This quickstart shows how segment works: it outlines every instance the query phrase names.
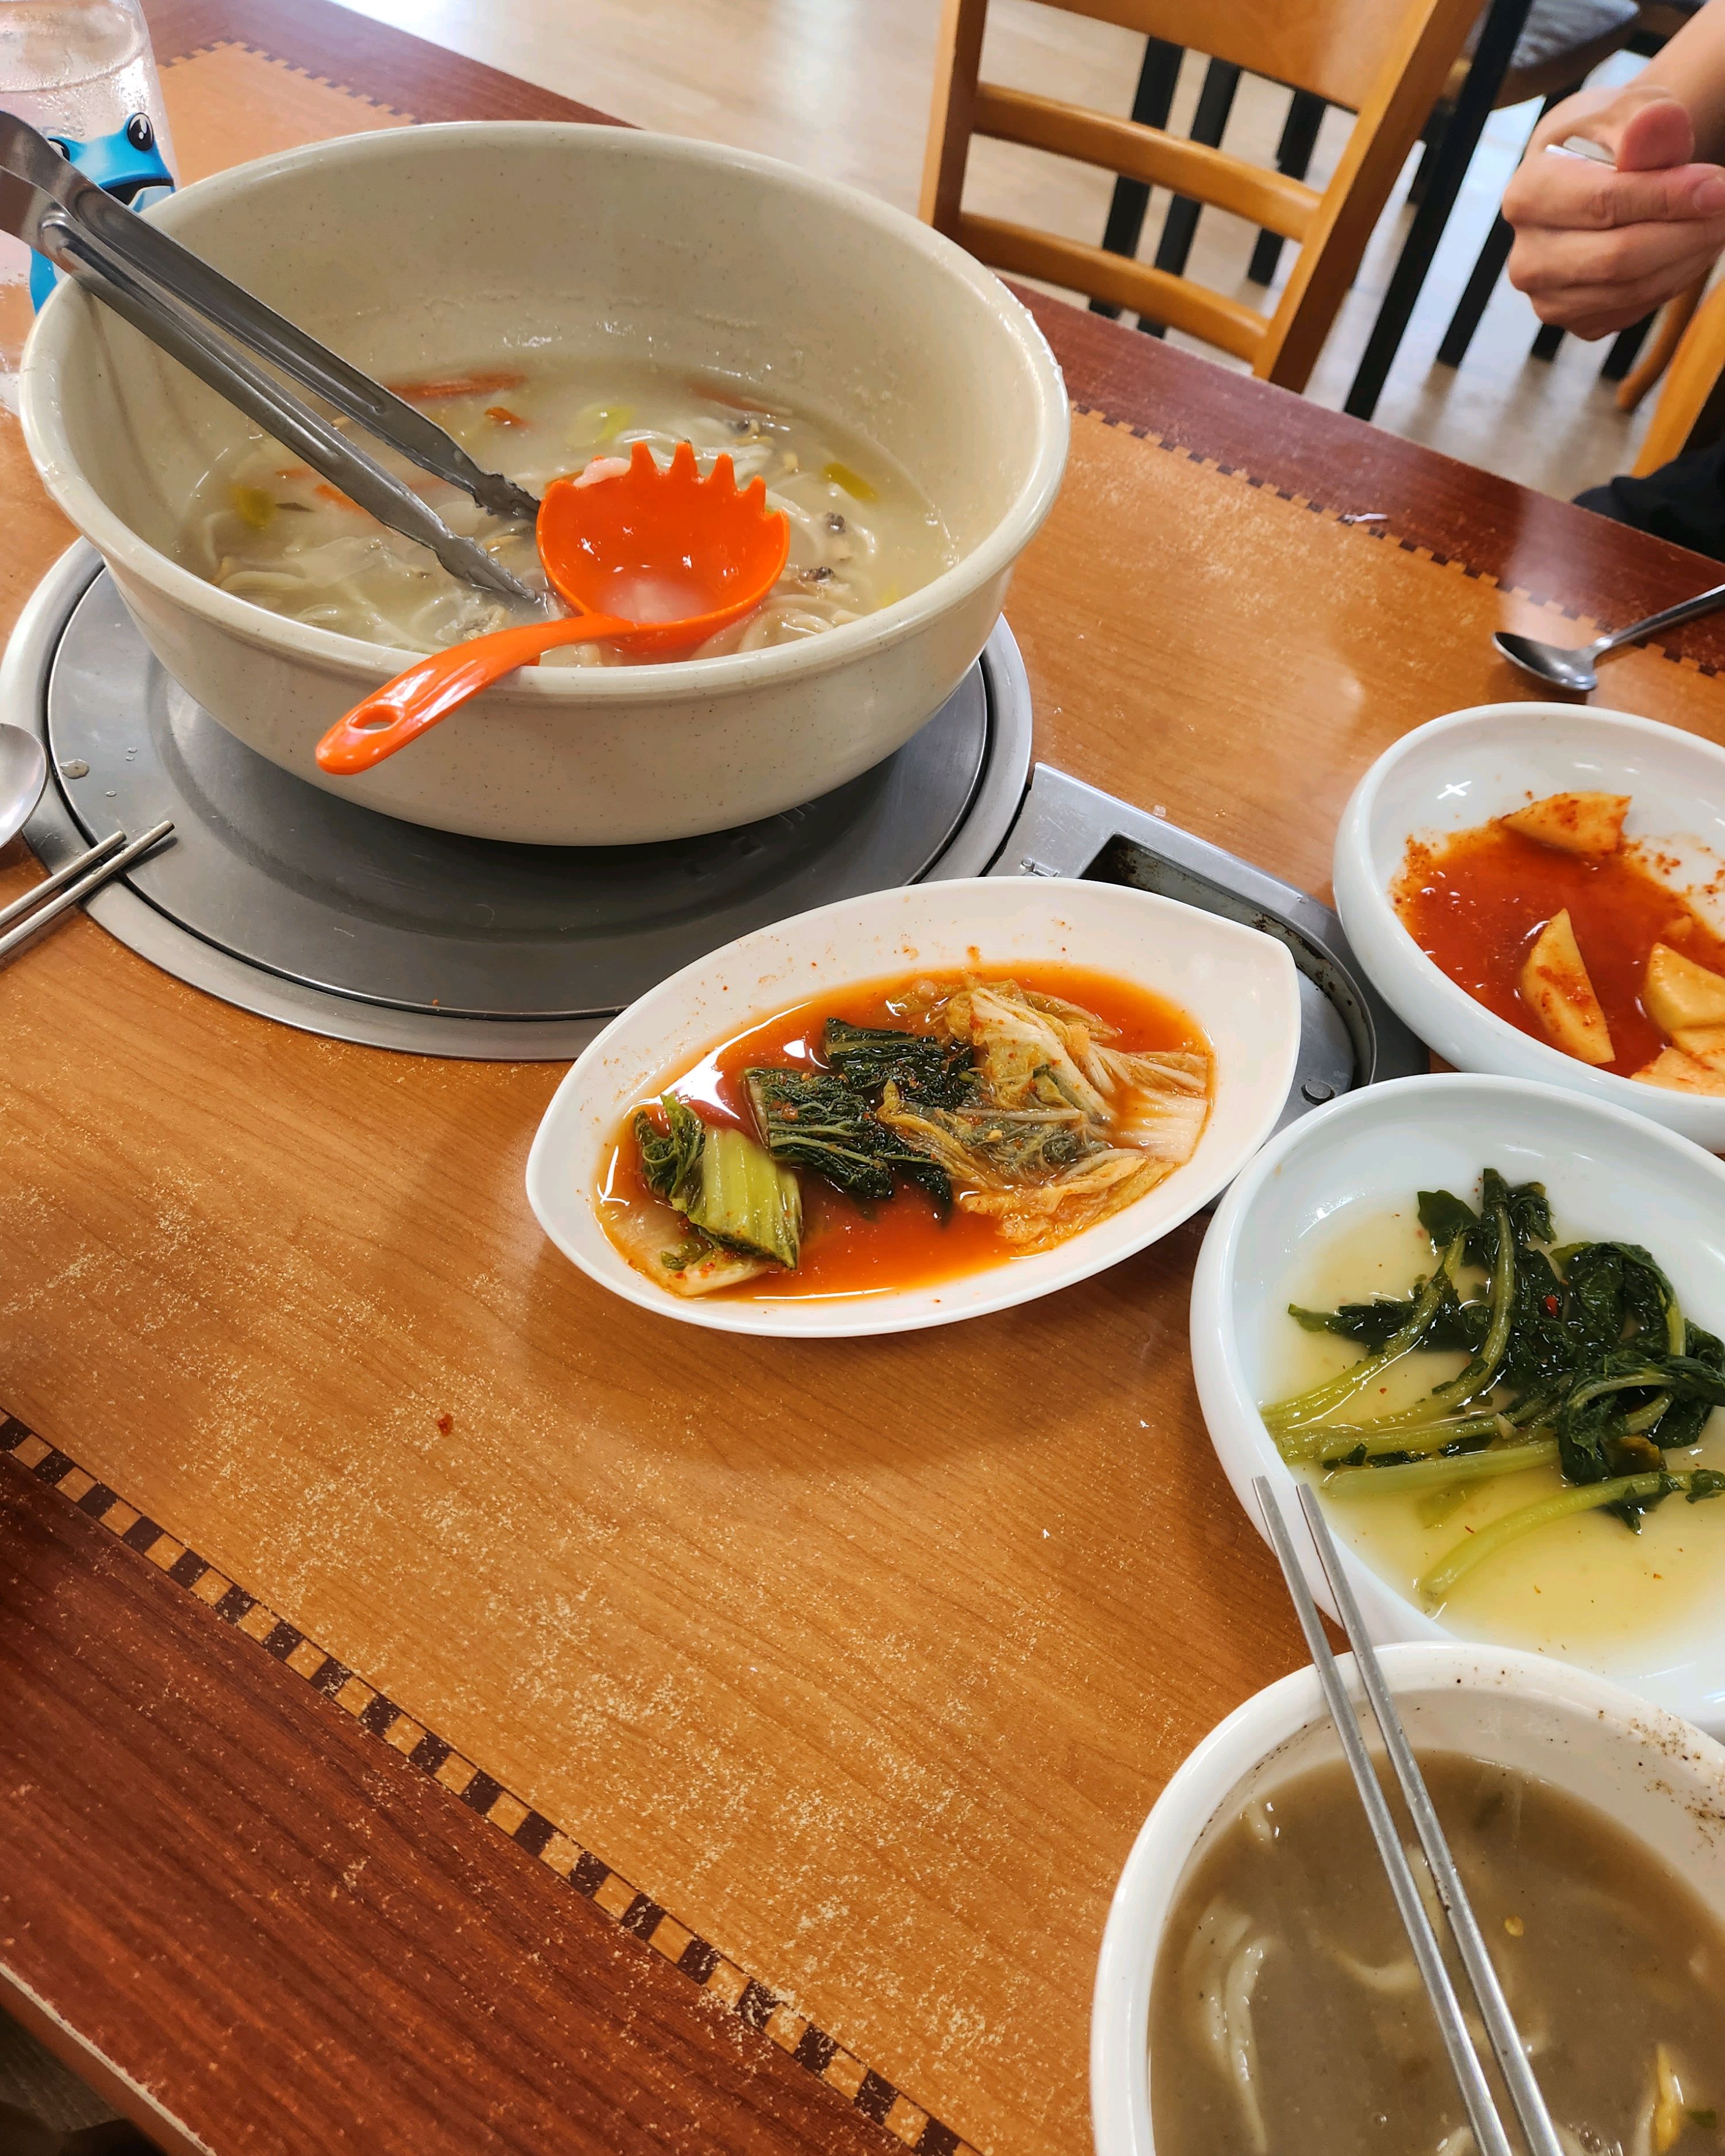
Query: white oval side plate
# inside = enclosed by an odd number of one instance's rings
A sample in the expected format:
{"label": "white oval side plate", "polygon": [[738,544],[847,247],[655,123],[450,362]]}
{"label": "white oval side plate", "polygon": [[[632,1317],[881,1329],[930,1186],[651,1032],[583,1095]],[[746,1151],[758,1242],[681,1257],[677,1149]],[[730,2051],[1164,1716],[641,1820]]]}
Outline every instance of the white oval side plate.
{"label": "white oval side plate", "polygon": [[[527,1199],[549,1238],[588,1276],[639,1306],[682,1322],[735,1332],[802,1337],[881,1334],[949,1322],[1013,1306],[1088,1277],[1168,1234],[1221,1191],[1273,1130],[1293,1076],[1300,1035],[1297,977],[1287,950],[1266,935],[1153,895],[1105,884],[1009,876],[949,881],[875,893],[806,913],[743,937],[686,968],[629,1006],[588,1046],[567,1075],[543,1117],[527,1163]],[[1161,993],[1188,1011],[1210,1040],[1217,1063],[1211,1116],[1193,1158],[1136,1204],[1054,1248],[932,1285],[821,1298],[676,1297],[636,1270],[610,1244],[594,1209],[598,1179],[624,1116],[719,1043],[809,997],[917,969],[1006,971],[1016,965],[1062,963],[1092,967]]]}

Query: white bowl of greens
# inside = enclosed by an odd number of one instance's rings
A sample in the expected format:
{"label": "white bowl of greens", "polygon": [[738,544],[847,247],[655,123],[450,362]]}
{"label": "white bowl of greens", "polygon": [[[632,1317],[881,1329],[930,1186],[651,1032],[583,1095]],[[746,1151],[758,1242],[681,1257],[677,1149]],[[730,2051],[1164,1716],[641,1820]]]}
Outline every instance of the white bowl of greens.
{"label": "white bowl of greens", "polygon": [[[1527,1081],[1447,1074],[1368,1088],[1291,1126],[1248,1166],[1217,1209],[1194,1280],[1191,1348],[1201,1408],[1222,1466],[1260,1531],[1250,1478],[1265,1473],[1287,1494],[1296,1473],[1318,1483],[1374,1638],[1383,1641],[1455,1638],[1543,1651],[1593,1668],[1712,1732],[1725,1727],[1725,1417],[1712,1412],[1725,1386],[1725,1165],[1695,1145],[1625,1111]],[[1490,1214],[1513,1222],[1503,1263],[1489,1265],[1492,1231],[1462,1216],[1486,1197]]]}

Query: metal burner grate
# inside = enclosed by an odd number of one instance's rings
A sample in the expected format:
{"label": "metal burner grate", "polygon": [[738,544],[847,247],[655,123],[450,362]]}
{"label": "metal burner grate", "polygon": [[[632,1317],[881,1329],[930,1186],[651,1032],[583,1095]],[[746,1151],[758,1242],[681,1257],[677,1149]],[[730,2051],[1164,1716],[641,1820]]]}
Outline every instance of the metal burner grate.
{"label": "metal burner grate", "polygon": [[470,839],[401,822],[308,786],[244,747],[186,696],[151,656],[92,549],[80,544],[55,567],[18,624],[0,673],[0,708],[45,740],[55,775],[25,835],[49,869],[105,832],[173,819],[176,838],[94,899],[89,911],[117,938],[176,976],[244,1009],[304,1029],[377,1046],[485,1060],[560,1059],[574,1055],[611,1014],[683,965],[754,927],[869,890],[985,871],[1020,806],[1030,762],[1030,711],[1023,666],[1004,622],[958,691],[901,751],[858,779],[806,806],[741,829],[662,846],[547,849]]}

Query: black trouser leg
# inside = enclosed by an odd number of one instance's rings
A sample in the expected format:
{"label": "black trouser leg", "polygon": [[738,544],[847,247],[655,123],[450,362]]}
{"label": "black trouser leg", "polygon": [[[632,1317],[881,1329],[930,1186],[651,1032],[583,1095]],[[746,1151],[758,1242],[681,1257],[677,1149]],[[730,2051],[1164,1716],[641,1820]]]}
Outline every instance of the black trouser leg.
{"label": "black trouser leg", "polygon": [[1621,474],[1604,485],[1585,490],[1576,497],[1578,504],[1676,544],[1717,558],[1725,558],[1725,444],[1715,442],[1712,446],[1689,451],[1640,479]]}

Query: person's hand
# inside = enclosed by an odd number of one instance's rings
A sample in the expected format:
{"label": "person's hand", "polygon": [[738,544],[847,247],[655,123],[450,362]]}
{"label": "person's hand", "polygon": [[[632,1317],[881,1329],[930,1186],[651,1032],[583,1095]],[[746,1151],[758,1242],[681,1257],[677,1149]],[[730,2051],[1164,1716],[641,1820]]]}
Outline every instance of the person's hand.
{"label": "person's hand", "polygon": [[[1508,264],[1509,281],[1529,296],[1540,319],[1591,341],[1625,328],[1704,275],[1725,244],[1725,167],[1692,162],[1695,141],[1690,112],[1676,97],[1658,87],[1632,85],[1625,90],[1584,91],[1561,104],[1540,125],[1503,200],[1503,213],[1517,233]],[[1581,136],[1608,149],[1617,168],[1579,157],[1546,155],[1547,145]]]}

